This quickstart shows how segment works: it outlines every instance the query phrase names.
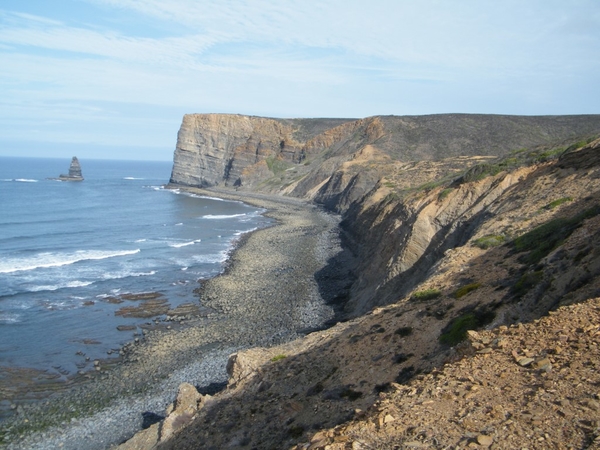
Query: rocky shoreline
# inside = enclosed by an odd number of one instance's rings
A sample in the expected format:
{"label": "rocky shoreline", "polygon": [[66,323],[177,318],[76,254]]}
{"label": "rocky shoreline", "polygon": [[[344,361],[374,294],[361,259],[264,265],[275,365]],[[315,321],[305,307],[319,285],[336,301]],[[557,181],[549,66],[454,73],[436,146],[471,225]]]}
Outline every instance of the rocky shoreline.
{"label": "rocky shoreline", "polygon": [[212,310],[207,317],[196,318],[182,327],[176,326],[147,332],[144,340],[125,347],[120,361],[108,369],[102,362],[90,382],[77,383],[71,388],[44,401],[22,408],[16,416],[0,425],[0,445],[10,449],[26,448],[105,449],[118,445],[140,430],[145,417],[160,416],[175,397],[180,383],[190,383],[207,392],[227,381],[226,366],[229,355],[238,350],[256,346],[270,346],[287,342],[323,325],[335,315],[320,295],[328,288],[315,280],[315,274],[323,269],[331,257],[341,251],[337,225],[339,218],[309,204],[295,199],[257,195],[239,195],[233,191],[202,190],[189,188],[192,193],[241,201],[267,209],[266,215],[274,219],[277,224],[242,237],[231,256],[224,274],[204,282],[201,291],[202,305]]}

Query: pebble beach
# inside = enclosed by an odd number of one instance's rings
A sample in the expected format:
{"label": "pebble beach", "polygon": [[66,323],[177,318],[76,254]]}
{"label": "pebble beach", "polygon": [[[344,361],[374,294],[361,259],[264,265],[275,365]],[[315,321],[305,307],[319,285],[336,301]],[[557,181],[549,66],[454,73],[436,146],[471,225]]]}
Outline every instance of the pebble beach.
{"label": "pebble beach", "polygon": [[241,201],[266,209],[266,215],[274,219],[274,225],[243,236],[232,253],[222,274],[199,284],[199,294],[202,305],[210,310],[207,316],[188,321],[183,325],[167,323],[145,334],[145,338],[124,347],[121,358],[99,362],[91,381],[79,382],[45,400],[21,408],[16,416],[1,425],[6,449],[55,449],[104,449],[116,447],[142,428],[144,416],[161,415],[177,394],[178,385],[186,381],[204,390],[223,385],[227,380],[226,366],[230,354],[245,348],[276,345],[292,340],[312,330],[320,328],[335,314],[322,298],[315,274],[326,266],[328,260],[341,250],[338,232],[339,218],[307,203],[294,199],[250,194],[240,195],[233,191],[189,189],[194,193]]}

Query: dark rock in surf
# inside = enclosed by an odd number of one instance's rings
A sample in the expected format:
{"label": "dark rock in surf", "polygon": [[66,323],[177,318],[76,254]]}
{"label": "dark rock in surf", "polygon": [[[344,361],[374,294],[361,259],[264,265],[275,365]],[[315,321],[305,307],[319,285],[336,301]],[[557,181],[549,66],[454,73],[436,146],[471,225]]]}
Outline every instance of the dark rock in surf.
{"label": "dark rock in surf", "polygon": [[82,173],[80,164],[76,156],[74,156],[71,162],[68,175],[61,174],[58,178],[58,180],[65,181],[83,181]]}

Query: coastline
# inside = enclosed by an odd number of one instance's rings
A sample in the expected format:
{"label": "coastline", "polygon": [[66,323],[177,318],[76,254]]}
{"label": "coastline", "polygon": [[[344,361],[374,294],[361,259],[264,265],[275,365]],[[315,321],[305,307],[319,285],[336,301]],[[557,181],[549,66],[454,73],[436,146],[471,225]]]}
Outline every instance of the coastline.
{"label": "coastline", "polygon": [[[332,308],[322,299],[315,276],[340,249],[337,228],[339,218],[301,200],[212,189],[208,190],[176,186],[171,186],[195,194],[245,202],[265,209],[265,215],[276,220],[273,226],[256,230],[241,237],[220,275],[204,281],[201,290],[201,304],[214,310],[205,318],[199,318],[183,327],[147,332],[144,342],[128,346],[122,360],[109,370],[98,373],[92,381],[77,385],[55,397],[26,408],[8,424],[6,448],[78,448],[103,449],[118,445],[142,428],[142,413],[149,412],[160,415],[177,394],[179,384],[186,381],[200,388],[222,384],[227,381],[226,366],[229,355],[239,350],[259,346],[267,347],[287,342],[303,335],[306,331],[321,327],[334,316]],[[28,430],[42,427],[44,431],[27,434]],[[16,437],[25,432],[23,439]]]}

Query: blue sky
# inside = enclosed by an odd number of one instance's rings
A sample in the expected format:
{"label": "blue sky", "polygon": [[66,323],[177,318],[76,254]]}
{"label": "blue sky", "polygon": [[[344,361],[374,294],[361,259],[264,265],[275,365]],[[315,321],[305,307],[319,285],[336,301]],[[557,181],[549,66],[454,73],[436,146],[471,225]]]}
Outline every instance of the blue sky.
{"label": "blue sky", "polygon": [[382,114],[415,115],[453,112],[540,115],[600,113],[600,0],[319,0],[59,0],[2,0],[0,7],[0,155],[171,160],[182,114],[220,112],[277,117],[363,117]]}

